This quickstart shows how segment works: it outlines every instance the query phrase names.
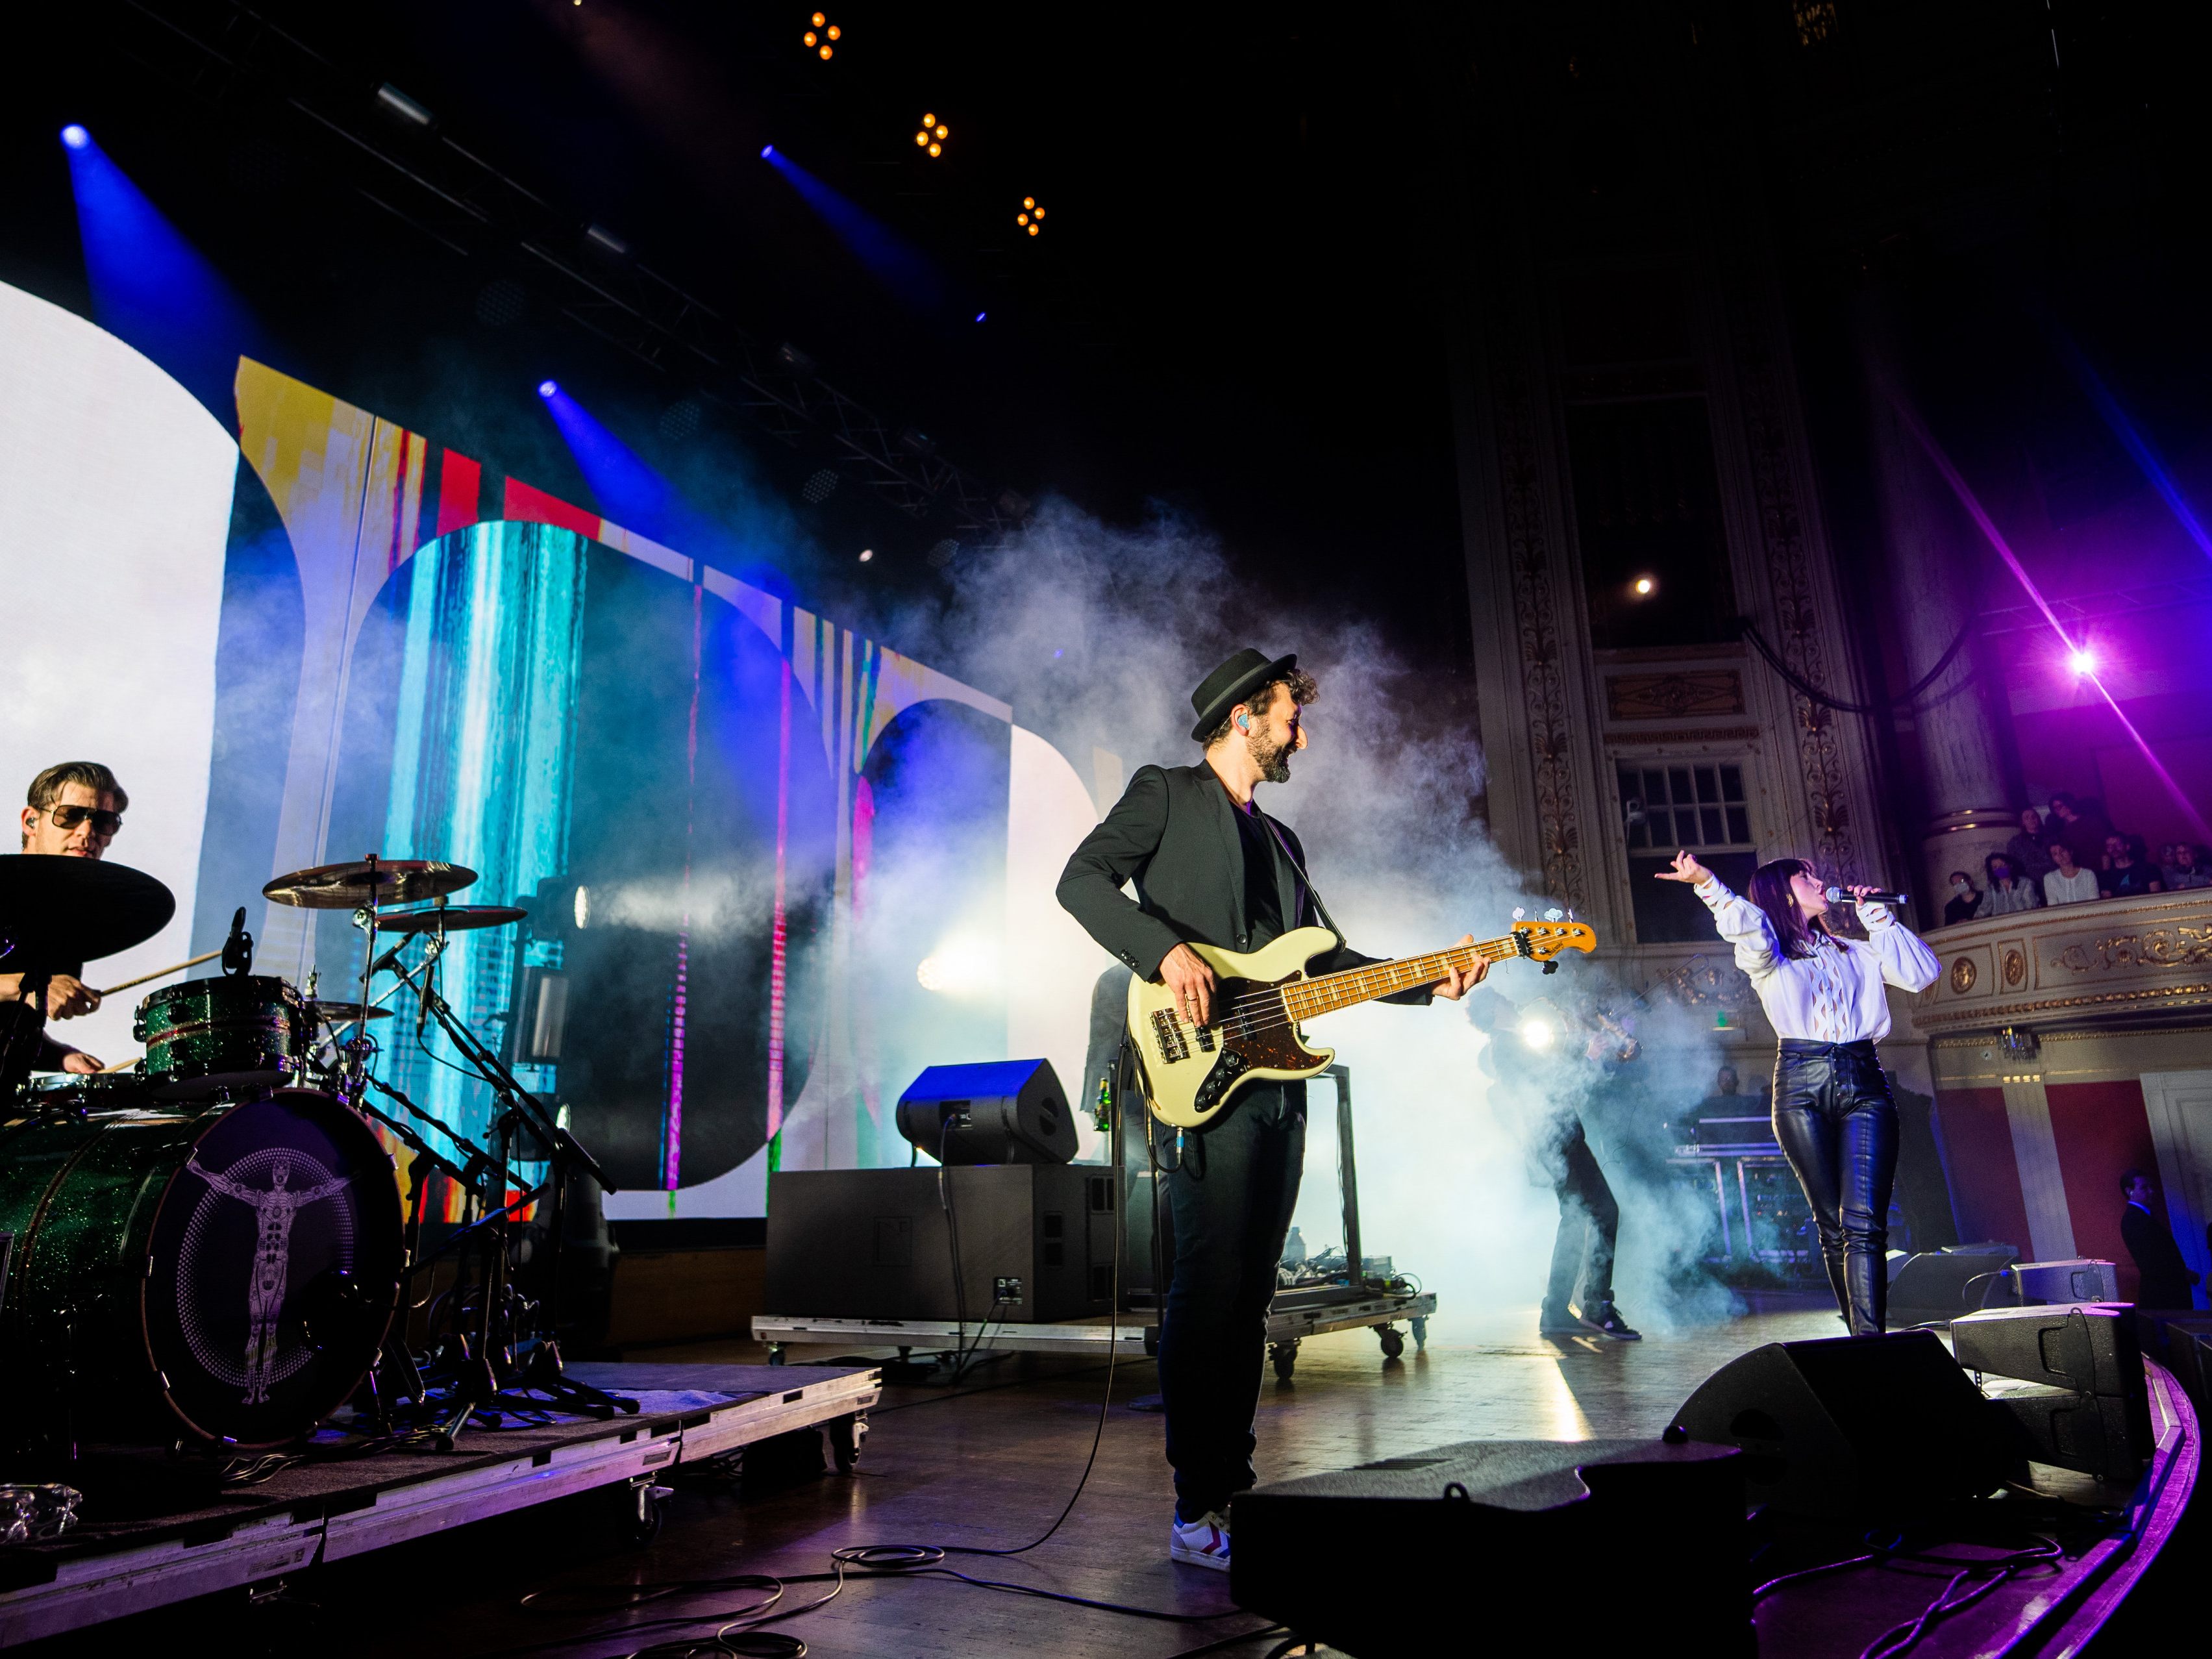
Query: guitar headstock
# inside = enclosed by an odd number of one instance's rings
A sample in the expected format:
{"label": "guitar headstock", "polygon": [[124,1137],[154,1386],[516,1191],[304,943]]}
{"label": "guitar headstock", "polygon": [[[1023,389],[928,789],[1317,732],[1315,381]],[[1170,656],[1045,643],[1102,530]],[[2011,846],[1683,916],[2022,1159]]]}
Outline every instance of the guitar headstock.
{"label": "guitar headstock", "polygon": [[1589,953],[1595,950],[1595,931],[1587,924],[1568,921],[1517,921],[1509,933],[1517,954],[1523,958],[1547,963],[1569,950]]}

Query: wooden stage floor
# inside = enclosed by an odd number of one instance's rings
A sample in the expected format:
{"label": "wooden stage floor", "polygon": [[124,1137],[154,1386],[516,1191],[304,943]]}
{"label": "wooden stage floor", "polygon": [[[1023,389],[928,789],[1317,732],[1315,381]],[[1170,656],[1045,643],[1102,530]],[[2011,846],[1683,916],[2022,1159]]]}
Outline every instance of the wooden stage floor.
{"label": "wooden stage floor", "polygon": [[[165,1648],[200,1638],[233,1653],[313,1651],[320,1659],[399,1653],[489,1656],[550,1642],[583,1659],[636,1651],[652,1639],[601,1612],[532,1615],[517,1608],[526,1591],[577,1595],[615,1587],[753,1573],[822,1573],[834,1548],[878,1542],[1018,1546],[1044,1530],[1067,1499],[1090,1450],[1107,1369],[1103,1362],[1025,1355],[982,1366],[958,1388],[889,1383],[854,1474],[679,1483],[658,1540],[636,1547],[606,1503],[580,1498],[313,1571],[260,1607],[216,1598],[54,1642],[40,1653],[114,1653],[146,1637]],[[1720,1364],[1759,1343],[1839,1334],[1831,1304],[1772,1297],[1731,1322],[1630,1344],[1537,1340],[1532,1310],[1513,1318],[1437,1320],[1425,1352],[1385,1363],[1371,1332],[1350,1331],[1308,1341],[1289,1384],[1268,1376],[1261,1394],[1259,1469],[1263,1480],[1328,1470],[1463,1439],[1656,1435],[1692,1389]],[[1265,1623],[1231,1607],[1225,1576],[1169,1564],[1164,1549],[1170,1502],[1159,1415],[1130,1406],[1158,1388],[1152,1364],[1122,1361],[1097,1466],[1074,1515],[1043,1547],[1010,1560],[953,1557],[960,1571],[1075,1595],[1217,1619],[1193,1624],[1158,1623],[984,1590],[943,1578],[854,1581],[826,1607],[774,1628],[803,1638],[819,1659],[877,1659],[880,1656],[1172,1656]],[[631,1362],[760,1363],[757,1345],[727,1341],[628,1353]],[[757,1592],[728,1589],[657,1601],[657,1616],[744,1607]],[[1376,1540],[1357,1553],[1416,1596],[1425,1570]],[[826,1585],[793,1583],[784,1605],[811,1601]],[[1224,1651],[1254,1656],[1274,1644],[1255,1641]]]}

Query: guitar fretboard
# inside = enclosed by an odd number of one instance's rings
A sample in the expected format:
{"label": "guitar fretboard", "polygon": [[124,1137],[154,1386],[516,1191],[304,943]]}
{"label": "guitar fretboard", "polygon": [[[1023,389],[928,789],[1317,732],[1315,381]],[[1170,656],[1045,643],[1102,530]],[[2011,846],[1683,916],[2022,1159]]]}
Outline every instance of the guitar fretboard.
{"label": "guitar fretboard", "polygon": [[1496,963],[1520,954],[1515,939],[1510,935],[1424,956],[1376,963],[1304,981],[1285,988],[1285,1001],[1291,1018],[1300,1021],[1366,1001],[1441,981],[1451,972],[1470,969],[1478,959]]}

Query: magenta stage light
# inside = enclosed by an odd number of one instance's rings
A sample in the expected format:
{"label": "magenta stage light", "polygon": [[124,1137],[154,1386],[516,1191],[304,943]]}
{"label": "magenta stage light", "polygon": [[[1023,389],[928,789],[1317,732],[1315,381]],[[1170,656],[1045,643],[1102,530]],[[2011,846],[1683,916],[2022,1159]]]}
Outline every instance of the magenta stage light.
{"label": "magenta stage light", "polygon": [[2069,653],[2067,659],[2068,666],[2076,677],[2093,675],[2096,672],[2097,661],[2094,653],[2086,648],[2077,648]]}
{"label": "magenta stage light", "polygon": [[60,137],[64,145],[71,149],[81,150],[86,148],[91,141],[88,130],[81,125],[73,123],[62,128]]}

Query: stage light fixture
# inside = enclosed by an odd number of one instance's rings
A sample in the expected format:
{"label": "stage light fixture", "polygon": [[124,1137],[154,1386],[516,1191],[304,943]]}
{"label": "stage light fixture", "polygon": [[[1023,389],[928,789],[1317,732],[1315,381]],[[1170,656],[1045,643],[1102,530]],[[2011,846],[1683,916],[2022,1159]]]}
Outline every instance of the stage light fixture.
{"label": "stage light fixture", "polygon": [[2077,677],[2085,677],[2095,673],[2097,660],[2094,653],[2086,647],[2075,648],[2069,652],[2067,659],[2069,668]]}
{"label": "stage light fixture", "polygon": [[872,562],[875,556],[872,549],[864,548],[859,554],[858,557],[860,562],[865,563]]}
{"label": "stage light fixture", "polygon": [[60,137],[64,145],[72,149],[82,150],[90,143],[90,137],[87,129],[81,125],[71,124],[62,128]]}
{"label": "stage light fixture", "polygon": [[427,108],[386,82],[380,85],[375,95],[375,102],[391,115],[415,127],[426,130],[433,125],[434,117]]}
{"label": "stage light fixture", "polygon": [[986,320],[987,312],[978,311],[974,319],[975,323],[980,324]]}
{"label": "stage light fixture", "polygon": [[541,398],[550,399],[557,395],[559,389],[556,382],[550,378],[538,383],[537,390]]}
{"label": "stage light fixture", "polygon": [[763,145],[760,152],[761,159],[770,159],[775,151],[773,143]]}
{"label": "stage light fixture", "polygon": [[1046,211],[1038,205],[1035,197],[1024,197],[1023,210],[1017,216],[1018,226],[1024,228],[1029,235],[1035,236],[1040,234],[1041,223]]}
{"label": "stage light fixture", "polygon": [[1655,579],[1649,575],[1639,575],[1632,583],[1632,591],[1636,598],[1647,598],[1656,592],[1657,585]]}
{"label": "stage light fixture", "polygon": [[1522,1042],[1532,1049],[1542,1050],[1550,1048],[1558,1035],[1552,1024],[1540,1017],[1532,1016],[1521,1023],[1517,1031]]}
{"label": "stage light fixture", "polygon": [[925,112],[915,137],[916,146],[925,148],[931,157],[941,156],[944,142],[949,138],[949,127],[937,119],[933,113]]}

